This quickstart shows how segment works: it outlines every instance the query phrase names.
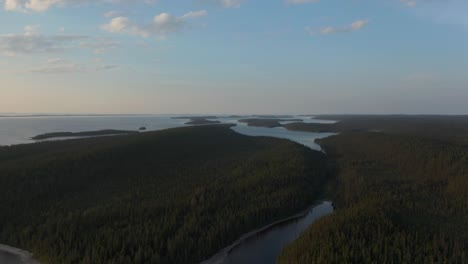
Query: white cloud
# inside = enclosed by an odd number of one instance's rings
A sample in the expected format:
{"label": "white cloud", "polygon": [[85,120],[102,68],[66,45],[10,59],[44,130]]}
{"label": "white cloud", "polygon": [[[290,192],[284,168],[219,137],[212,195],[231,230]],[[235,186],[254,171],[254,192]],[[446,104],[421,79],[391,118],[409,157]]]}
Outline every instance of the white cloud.
{"label": "white cloud", "polygon": [[127,17],[118,17],[114,18],[107,24],[101,26],[102,29],[113,33],[125,33],[145,37],[154,36],[158,36],[163,38],[170,34],[180,32],[186,28],[188,24],[188,20],[199,18],[207,15],[208,13],[205,9],[200,11],[193,11],[178,17],[168,13],[163,13],[156,15],[151,23],[144,25],[140,25],[132,21]]}
{"label": "white cloud", "polygon": [[429,18],[438,23],[456,25],[460,25],[468,29],[468,17],[467,13],[468,7],[468,0],[400,0],[405,6],[413,9],[412,13],[418,16],[425,18]]}
{"label": "white cloud", "polygon": [[182,16],[181,15],[181,19],[192,19],[202,17],[208,15],[208,12],[205,10],[201,10],[199,11],[192,11],[187,13]]}
{"label": "white cloud", "polygon": [[113,11],[109,11],[103,14],[104,17],[109,18],[117,17],[122,15],[123,13],[119,11],[117,11],[111,10]]}
{"label": "white cloud", "polygon": [[313,3],[317,3],[321,1],[319,0],[286,0],[284,1],[288,4],[300,4]]}
{"label": "white cloud", "polygon": [[79,46],[82,48],[92,49],[95,53],[100,54],[104,53],[109,50],[115,48],[119,47],[119,43],[118,43],[111,39],[102,37],[96,37],[91,40],[93,41],[85,41],[81,42]]}
{"label": "white cloud", "polygon": [[63,74],[80,73],[84,73],[100,71],[105,71],[113,69],[118,65],[106,64],[100,59],[96,59],[93,63],[87,64],[82,64],[78,63],[68,60],[60,58],[53,58],[47,60],[45,64],[37,68],[31,70],[29,71],[33,73],[44,74]]}
{"label": "white cloud", "polygon": [[40,12],[45,11],[52,7],[57,6],[75,5],[86,4],[90,4],[98,2],[101,3],[138,3],[136,2],[145,3],[153,3],[155,0],[94,0],[96,1],[90,0],[5,0],[4,9],[8,11],[20,11],[24,12],[31,11]]}
{"label": "white cloud", "polygon": [[247,0],[199,0],[205,3],[215,4],[216,5],[226,8],[236,8],[240,7],[242,3],[246,1]]}
{"label": "white cloud", "polygon": [[244,0],[219,0],[219,2],[220,2],[222,6],[227,7],[225,8],[239,7]]}
{"label": "white cloud", "polygon": [[306,31],[314,35],[318,34],[319,35],[327,35],[331,34],[340,33],[351,32],[360,30],[364,28],[368,25],[369,21],[367,20],[359,20],[354,22],[347,26],[342,27],[338,27],[330,26],[319,29],[318,30],[310,27],[306,27]]}
{"label": "white cloud", "polygon": [[31,26],[26,26],[23,33],[19,34],[8,34],[0,35],[0,54],[8,56],[12,56],[24,54],[45,53],[61,52],[67,50],[79,48],[85,48],[94,50],[96,52],[102,52],[107,49],[113,48],[118,46],[118,44],[109,39],[99,38],[94,38],[89,36],[64,34],[46,35],[41,33],[39,25],[35,25]]}
{"label": "white cloud", "polygon": [[400,0],[402,3],[409,7],[413,7],[417,6],[417,1],[415,0]]}

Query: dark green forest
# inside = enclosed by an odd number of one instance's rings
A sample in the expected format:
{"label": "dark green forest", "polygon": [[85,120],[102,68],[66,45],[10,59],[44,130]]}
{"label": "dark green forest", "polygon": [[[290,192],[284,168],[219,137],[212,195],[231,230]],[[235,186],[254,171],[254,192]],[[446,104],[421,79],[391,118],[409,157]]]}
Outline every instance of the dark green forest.
{"label": "dark green forest", "polygon": [[446,124],[445,129],[433,128],[429,131],[425,131],[424,126],[414,123],[406,128],[404,123],[392,128],[398,133],[345,132],[339,135],[321,140],[320,143],[329,156],[329,162],[335,187],[334,201],[338,208],[335,213],[316,222],[296,241],[284,249],[278,263],[468,263],[468,148],[465,144],[461,133],[463,129],[449,119],[441,121]]}
{"label": "dark green forest", "polygon": [[426,138],[459,143],[468,144],[468,115],[451,116],[443,115],[324,115],[315,117],[319,119],[332,120],[339,121],[334,124],[303,123],[299,122],[283,125],[286,129],[290,130],[314,132],[354,132],[358,131],[365,132],[384,132],[390,134],[409,135]]}
{"label": "dark green forest", "polygon": [[[41,140],[54,138],[73,137],[87,137],[96,136],[115,135],[130,134],[137,133],[140,131],[136,131],[118,130],[109,129],[107,130],[92,131],[78,132],[58,132],[48,133],[37,135],[31,138],[34,140]],[[145,129],[141,129],[141,130],[145,130],[146,128]]]}
{"label": "dark green forest", "polygon": [[325,155],[290,141],[263,137],[247,137],[234,132],[226,125],[211,126],[189,127],[129,135],[38,143],[0,148],[0,243],[22,248],[34,253],[35,258],[46,263],[196,263],[210,256],[236,239],[242,234],[274,221],[294,214],[310,206],[326,177]]}

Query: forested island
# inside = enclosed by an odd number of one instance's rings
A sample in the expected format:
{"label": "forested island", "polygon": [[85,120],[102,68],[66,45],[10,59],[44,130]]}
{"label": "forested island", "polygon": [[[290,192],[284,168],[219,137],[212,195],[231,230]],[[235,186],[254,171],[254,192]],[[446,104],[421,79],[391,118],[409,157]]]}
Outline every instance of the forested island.
{"label": "forested island", "polygon": [[302,119],[294,119],[286,118],[286,119],[266,117],[261,117],[263,118],[256,118],[240,119],[239,122],[245,123],[250,126],[266,127],[270,128],[277,127],[282,127],[281,122],[286,122],[284,121],[293,122],[302,122]]}
{"label": "forested island", "polygon": [[[106,136],[107,135],[115,135],[130,134],[139,133],[139,131],[116,130],[113,129],[109,129],[105,130],[92,131],[76,132],[55,132],[42,134],[32,137],[33,140],[42,140],[56,138],[80,137]],[[140,128],[140,130],[145,130],[146,128],[144,129]]]}
{"label": "forested island", "polygon": [[220,124],[221,122],[217,120],[208,120],[211,119],[216,119],[219,117],[215,116],[182,116],[178,117],[173,117],[173,119],[188,119],[189,121],[184,124],[187,125],[203,125]]}
{"label": "forested island", "polygon": [[210,120],[202,118],[194,118],[190,121],[185,123],[187,125],[203,125],[218,124],[222,122],[215,120]]}
{"label": "forested island", "polygon": [[[446,141],[468,142],[468,115],[451,116],[437,115],[319,115],[310,119],[319,119],[323,120],[338,121],[335,123],[314,123],[304,122],[300,119],[255,118],[251,118],[239,120],[250,126],[267,127],[283,127],[289,130],[294,131],[321,133],[331,133],[354,132],[358,131],[363,132],[382,132],[392,134],[409,135]],[[280,123],[288,120],[291,123],[283,124]]]}
{"label": "forested island", "polygon": [[0,226],[0,242],[32,252],[41,263],[196,263],[207,258],[245,233],[301,211],[311,205],[327,178],[325,155],[287,140],[262,137],[250,137],[237,134],[227,125],[214,125],[178,128],[160,131],[109,137],[98,137],[60,141],[51,141],[0,148],[0,197],[1,203]]}

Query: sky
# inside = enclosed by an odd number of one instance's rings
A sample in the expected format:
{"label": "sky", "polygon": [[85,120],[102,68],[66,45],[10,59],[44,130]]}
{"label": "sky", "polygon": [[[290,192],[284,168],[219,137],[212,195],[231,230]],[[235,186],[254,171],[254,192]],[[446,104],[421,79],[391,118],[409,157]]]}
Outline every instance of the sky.
{"label": "sky", "polygon": [[210,114],[402,114],[468,114],[468,1],[460,0],[0,0],[0,113],[27,113],[178,114],[187,113]]}

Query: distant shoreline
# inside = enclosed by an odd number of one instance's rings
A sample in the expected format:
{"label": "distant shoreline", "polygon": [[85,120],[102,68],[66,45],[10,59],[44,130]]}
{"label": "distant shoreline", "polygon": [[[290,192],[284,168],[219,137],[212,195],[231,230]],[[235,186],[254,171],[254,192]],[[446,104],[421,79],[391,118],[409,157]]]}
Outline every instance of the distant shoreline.
{"label": "distant shoreline", "polygon": [[173,115],[160,114],[162,115],[156,114],[10,114],[0,114],[0,118],[22,118],[43,117],[110,117],[131,116],[171,116]]}
{"label": "distant shoreline", "polygon": [[39,264],[41,263],[33,259],[33,254],[27,251],[17,248],[12,247],[7,245],[0,244],[0,252],[5,252],[16,256],[21,260],[23,264]]}
{"label": "distant shoreline", "polygon": [[[42,140],[56,138],[69,138],[88,137],[101,136],[120,135],[135,134],[140,132],[138,131],[116,130],[110,129],[106,129],[108,130],[91,131],[77,132],[59,132],[47,133],[38,135],[31,138],[33,140]],[[140,128],[141,129],[144,127]]]}

